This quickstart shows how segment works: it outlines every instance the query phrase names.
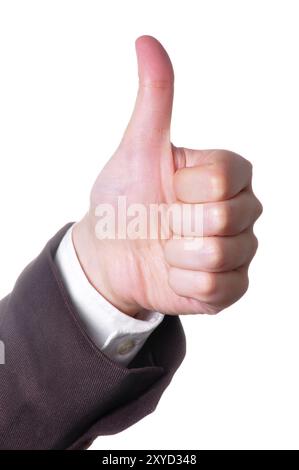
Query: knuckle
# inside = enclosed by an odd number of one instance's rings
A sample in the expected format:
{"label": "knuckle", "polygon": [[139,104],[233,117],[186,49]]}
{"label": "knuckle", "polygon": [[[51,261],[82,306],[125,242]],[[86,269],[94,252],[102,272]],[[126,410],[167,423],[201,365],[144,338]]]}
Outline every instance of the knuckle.
{"label": "knuckle", "polygon": [[233,178],[238,174],[242,174],[244,179],[244,184],[249,185],[252,179],[253,166],[251,162],[233,151],[225,150],[221,150],[212,152],[213,174],[211,177],[214,194],[215,199],[222,200],[228,199],[231,197],[232,193],[231,183]]}
{"label": "knuckle", "polygon": [[253,255],[254,256],[258,248],[259,243],[257,238],[254,233],[253,235],[252,233],[252,241],[253,249],[252,247]]}
{"label": "knuckle", "polygon": [[248,160],[244,158],[245,159],[243,159],[245,163],[247,166],[250,178],[250,180],[252,179],[253,167],[252,163]]}
{"label": "knuckle", "polygon": [[247,166],[248,170],[252,171],[253,167],[253,166],[252,162],[248,160],[248,159],[243,156],[238,155],[238,156],[242,162],[243,163]]}
{"label": "knuckle", "polygon": [[250,264],[256,253],[258,248],[258,240],[256,236],[252,233],[249,238],[247,244],[248,242],[248,254],[245,261],[246,261],[246,263]]}
{"label": "knuckle", "polygon": [[219,159],[223,162],[225,162],[230,165],[233,162],[238,162],[247,167],[248,171],[252,171],[253,166],[251,162],[241,155],[231,150],[224,149],[220,151],[219,155]]}
{"label": "knuckle", "polygon": [[256,219],[257,219],[262,215],[263,211],[263,207],[260,201],[256,197]]}
{"label": "knuckle", "polygon": [[239,158],[240,163],[245,171],[248,177],[248,181],[250,182],[252,178],[253,168],[253,166],[251,162],[245,158],[241,156],[238,156]]}
{"label": "knuckle", "polygon": [[248,193],[249,199],[252,209],[252,215],[255,221],[260,217],[263,212],[263,208],[262,204],[258,198],[256,196],[252,190]]}

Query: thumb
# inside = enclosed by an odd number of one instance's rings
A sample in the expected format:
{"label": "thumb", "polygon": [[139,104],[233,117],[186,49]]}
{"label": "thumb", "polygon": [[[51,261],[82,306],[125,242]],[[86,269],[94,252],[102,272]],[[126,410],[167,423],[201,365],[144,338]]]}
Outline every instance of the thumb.
{"label": "thumb", "polygon": [[167,53],[159,41],[150,36],[142,36],[137,39],[136,44],[136,51],[138,64],[139,84],[139,88],[134,110],[125,134],[124,139],[129,141],[142,138],[142,142],[160,143],[169,140],[173,95],[174,74],[171,62]]}

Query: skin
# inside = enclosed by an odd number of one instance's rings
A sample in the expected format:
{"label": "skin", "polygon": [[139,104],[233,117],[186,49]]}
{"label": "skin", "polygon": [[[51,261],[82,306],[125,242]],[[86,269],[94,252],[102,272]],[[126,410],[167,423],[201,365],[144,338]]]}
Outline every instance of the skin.
{"label": "skin", "polygon": [[[153,310],[173,315],[205,313],[214,314],[235,302],[245,293],[248,287],[248,268],[257,248],[257,241],[253,231],[253,225],[262,212],[262,207],[251,188],[252,168],[248,161],[235,153],[224,150],[195,150],[175,147],[170,140],[170,130],[173,95],[174,76],[171,61],[161,44],[154,37],[142,36],[136,42],[139,78],[139,88],[135,106],[132,116],[119,146],[96,180],[91,192],[89,212],[74,226],[73,239],[78,258],[91,284],[110,302],[123,312],[132,316],[143,310]],[[181,239],[157,240],[99,240],[95,234],[96,223],[95,208],[101,203],[109,203],[116,206],[119,195],[126,196],[128,203],[202,204],[204,232],[200,234],[198,249],[186,250],[186,232]]]}

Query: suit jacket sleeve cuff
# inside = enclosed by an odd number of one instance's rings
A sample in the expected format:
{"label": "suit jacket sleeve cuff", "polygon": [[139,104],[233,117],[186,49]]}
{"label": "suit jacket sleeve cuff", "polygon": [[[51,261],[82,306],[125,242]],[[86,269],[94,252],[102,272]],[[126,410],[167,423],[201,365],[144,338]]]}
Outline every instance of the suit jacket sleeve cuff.
{"label": "suit jacket sleeve cuff", "polygon": [[[110,303],[91,285],[82,268],[76,254],[72,239],[72,231],[73,227],[71,227],[64,236],[57,250],[55,257],[55,262],[59,269],[61,277],[76,310],[90,337],[97,346],[109,357],[120,364],[124,365],[128,365],[137,354],[151,334],[161,322],[165,316],[158,312],[142,312],[142,317],[138,316],[134,318],[120,311]],[[125,347],[127,344],[131,348]]]}

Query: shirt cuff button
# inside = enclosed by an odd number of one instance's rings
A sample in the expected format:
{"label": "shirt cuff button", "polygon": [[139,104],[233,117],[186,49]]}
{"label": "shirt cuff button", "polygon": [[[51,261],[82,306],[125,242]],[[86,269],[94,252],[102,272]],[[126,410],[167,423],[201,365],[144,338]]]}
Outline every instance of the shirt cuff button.
{"label": "shirt cuff button", "polygon": [[130,353],[135,346],[135,344],[134,340],[130,339],[128,339],[124,341],[119,345],[117,350],[118,354],[123,355]]}

